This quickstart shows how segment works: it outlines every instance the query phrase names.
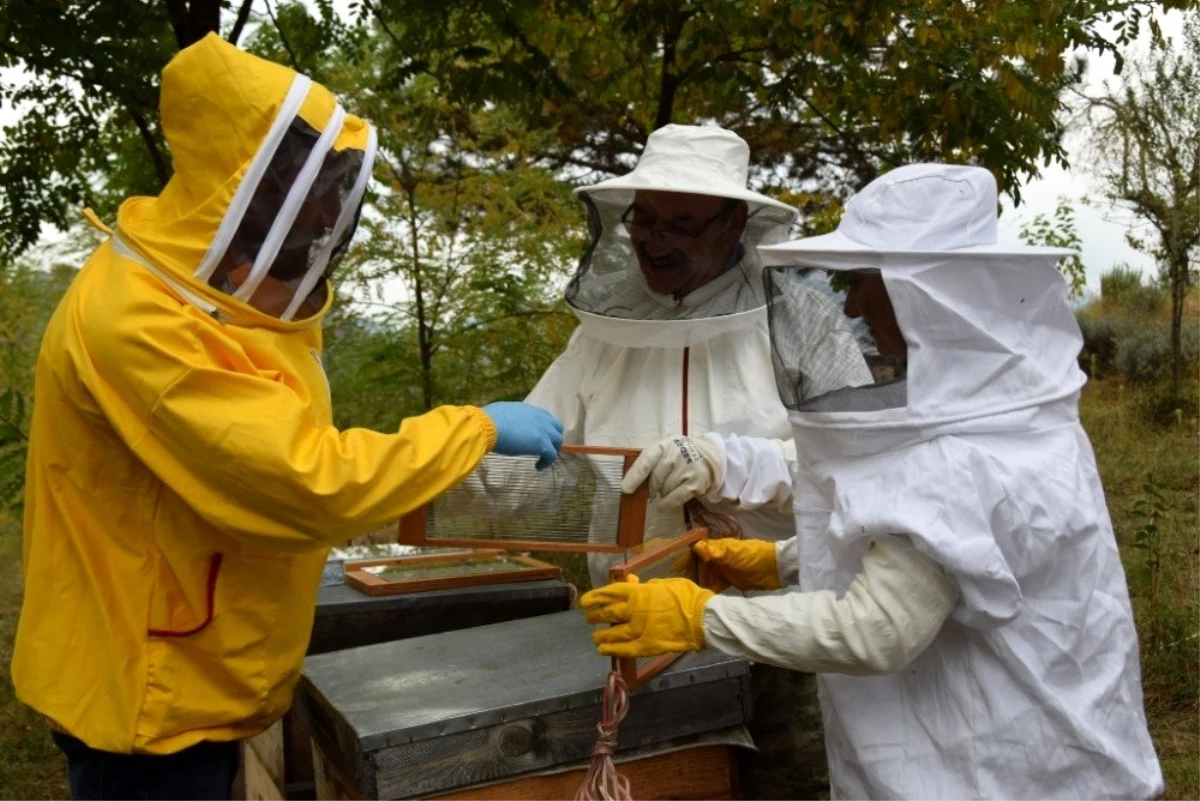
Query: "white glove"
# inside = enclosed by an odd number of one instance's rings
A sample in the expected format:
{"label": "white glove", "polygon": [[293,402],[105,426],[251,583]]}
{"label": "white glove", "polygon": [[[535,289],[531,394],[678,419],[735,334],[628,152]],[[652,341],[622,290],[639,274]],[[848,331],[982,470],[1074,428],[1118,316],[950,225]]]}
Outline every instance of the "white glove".
{"label": "white glove", "polygon": [[722,484],[725,470],[725,456],[720,444],[710,439],[678,436],[664,439],[643,451],[625,475],[621,487],[623,493],[631,494],[649,477],[650,497],[661,497],[665,506],[681,506],[695,497],[706,495]]}

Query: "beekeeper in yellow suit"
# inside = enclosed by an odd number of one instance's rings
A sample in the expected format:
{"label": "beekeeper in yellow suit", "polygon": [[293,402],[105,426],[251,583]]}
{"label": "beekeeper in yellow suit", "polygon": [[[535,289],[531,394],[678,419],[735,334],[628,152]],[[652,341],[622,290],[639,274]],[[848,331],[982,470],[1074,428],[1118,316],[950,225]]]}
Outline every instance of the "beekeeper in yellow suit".
{"label": "beekeeper in yellow suit", "polygon": [[163,73],[161,112],[176,172],[158,197],[132,197],[120,209],[116,228],[84,265],[50,323],[39,354],[27,481],[24,541],[25,595],[11,671],[19,698],[48,719],[67,760],[74,798],[228,798],[237,764],[236,741],[264,730],[289,707],[309,638],[317,591],[329,546],[394,520],[457,483],[490,451],[555,460],[562,427],[548,412],[523,403],[441,408],[403,422],[398,433],[335,429],[321,359],[321,321],[332,300],[327,276],[345,250],[355,227],[377,145],[369,124],[343,111],[329,91],[290,69],[250,56],[212,35],[177,55]]}

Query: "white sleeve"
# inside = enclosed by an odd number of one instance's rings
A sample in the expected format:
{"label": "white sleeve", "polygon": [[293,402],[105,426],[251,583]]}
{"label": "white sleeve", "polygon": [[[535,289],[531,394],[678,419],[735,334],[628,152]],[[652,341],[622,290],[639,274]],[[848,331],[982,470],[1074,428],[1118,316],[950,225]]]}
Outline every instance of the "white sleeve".
{"label": "white sleeve", "polygon": [[897,536],[874,538],[863,558],[863,569],[841,599],[830,591],[808,592],[784,592],[753,597],[718,595],[708,602],[703,617],[707,644],[726,653],[794,670],[857,675],[877,675],[895,672],[908,664],[932,642],[957,601],[957,590],[937,563],[917,551],[908,540]]}
{"label": "white sleeve", "polygon": [[717,487],[703,497],[707,502],[731,504],[742,510],[756,509],[767,506],[786,512],[792,499],[792,481],[796,458],[795,444],[793,440],[779,440],[709,432],[702,436],[718,445],[724,456],[724,469]]}
{"label": "white sleeve", "polygon": [[562,422],[564,427],[564,444],[578,445],[583,444],[586,411],[584,397],[587,372],[595,370],[596,355],[582,353],[585,347],[585,339],[578,328],[573,333],[566,348],[549,367],[526,398],[525,402],[547,410]]}

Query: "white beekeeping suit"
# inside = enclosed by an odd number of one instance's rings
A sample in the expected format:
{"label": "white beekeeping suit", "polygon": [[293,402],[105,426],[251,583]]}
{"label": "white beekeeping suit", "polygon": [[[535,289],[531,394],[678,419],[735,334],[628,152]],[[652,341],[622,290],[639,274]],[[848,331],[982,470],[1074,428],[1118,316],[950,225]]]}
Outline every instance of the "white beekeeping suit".
{"label": "white beekeeping suit", "polygon": [[[727,505],[716,495],[703,500],[715,510],[733,514],[748,536],[779,541],[792,537],[789,466],[794,460],[787,415],[775,392],[758,245],[784,240],[796,213],[791,207],[746,188],[750,155],[746,143],[730,131],[710,126],[667,125],[651,134],[636,168],[627,175],[577,190],[589,213],[590,243],[565,296],[580,323],[564,353],[553,363],[526,400],[547,409],[564,422],[565,443],[644,448],[669,435],[738,434],[771,440],[761,452],[731,436],[725,450],[752,474],[756,463],[771,471],[761,497]],[[643,273],[629,229],[621,220],[644,191],[696,194],[746,203],[746,228],[723,273],[683,297],[655,293]],[[864,378],[866,369],[847,329],[825,299],[813,290],[804,296],[819,324],[834,323],[843,339],[821,376],[833,386]],[[649,535],[683,530],[681,508],[655,505],[648,516]],[[591,558],[593,584],[606,583],[609,559]]]}
{"label": "white beekeeping suit", "polygon": [[[834,798],[1153,798],[1164,787],[1143,711],[1137,639],[1124,576],[1093,454],[1076,412],[1084,376],[1075,363],[1082,341],[1055,264],[1064,251],[996,244],[995,180],[982,168],[912,164],[881,177],[852,199],[837,233],[763,249],[772,267],[766,274],[780,395],[788,407],[799,459],[794,497],[798,548],[780,547],[780,576],[799,575],[800,592],[748,598],[717,596],[703,610],[708,645],[786,667],[818,672]],[[874,353],[875,384],[814,395],[806,390],[806,359],[824,346],[793,310],[795,277],[809,267],[840,272],[853,280],[881,277],[908,359],[892,367]]]}

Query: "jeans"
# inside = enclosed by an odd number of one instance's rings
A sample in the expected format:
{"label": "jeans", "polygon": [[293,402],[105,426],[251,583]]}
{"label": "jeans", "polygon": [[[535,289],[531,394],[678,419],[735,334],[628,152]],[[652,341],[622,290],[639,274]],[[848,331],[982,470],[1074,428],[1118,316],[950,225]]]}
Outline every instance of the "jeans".
{"label": "jeans", "polygon": [[231,799],[232,787],[239,765],[239,748],[237,742],[202,742],[177,753],[165,755],[119,754],[93,749],[74,737],[52,731],[53,741],[67,757],[70,791],[73,799]]}

